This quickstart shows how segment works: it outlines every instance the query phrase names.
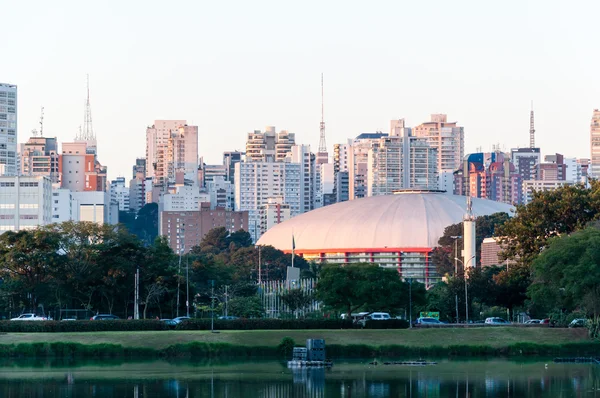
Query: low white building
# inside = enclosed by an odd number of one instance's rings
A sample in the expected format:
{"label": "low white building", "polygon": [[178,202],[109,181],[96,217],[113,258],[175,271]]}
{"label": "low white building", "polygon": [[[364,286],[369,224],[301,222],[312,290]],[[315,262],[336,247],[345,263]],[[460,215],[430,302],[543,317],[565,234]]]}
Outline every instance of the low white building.
{"label": "low white building", "polygon": [[544,191],[555,190],[560,187],[566,185],[573,185],[573,181],[555,180],[525,180],[522,184],[524,204],[528,204],[533,198],[533,191]]}
{"label": "low white building", "polygon": [[78,214],[79,207],[77,201],[73,199],[72,192],[68,189],[58,188],[54,188],[52,192],[52,223],[61,223],[67,221],[79,221],[79,212]]}
{"label": "low white building", "polygon": [[52,184],[50,179],[45,176],[0,176],[0,233],[7,231],[16,231],[29,229],[33,229],[39,226],[52,223]]}

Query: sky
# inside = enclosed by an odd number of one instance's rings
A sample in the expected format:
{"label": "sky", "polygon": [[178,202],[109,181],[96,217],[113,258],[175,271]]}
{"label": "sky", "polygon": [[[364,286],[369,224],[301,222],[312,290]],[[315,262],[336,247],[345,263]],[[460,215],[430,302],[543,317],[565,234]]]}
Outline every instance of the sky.
{"label": "sky", "polygon": [[199,153],[208,164],[220,163],[223,151],[244,149],[246,133],[272,125],[296,133],[296,141],[317,150],[321,112],[321,72],[325,83],[325,117],[328,149],[367,131],[388,131],[390,120],[404,118],[410,127],[428,120],[431,113],[444,113],[465,128],[465,153],[498,145],[503,149],[528,146],[531,100],[535,109],[536,142],[544,154],[561,153],[569,157],[589,157],[589,130],[593,109],[600,107],[599,1],[509,0],[500,2],[454,0],[406,1],[177,1],[22,1],[0,0],[0,82],[18,85],[18,139],[25,143],[34,127],[39,129],[40,108],[44,106],[44,136],[57,136],[60,142],[72,142],[83,120],[87,77],[89,73],[93,122],[100,162],[108,167],[109,178],[129,177],[136,157],[145,157],[145,129],[158,119],[183,119],[199,127]]}

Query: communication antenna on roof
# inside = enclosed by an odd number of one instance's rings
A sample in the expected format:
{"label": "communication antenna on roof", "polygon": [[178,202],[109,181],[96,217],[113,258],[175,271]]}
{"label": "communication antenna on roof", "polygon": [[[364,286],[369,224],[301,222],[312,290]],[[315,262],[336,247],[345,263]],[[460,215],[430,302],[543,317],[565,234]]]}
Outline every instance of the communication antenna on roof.
{"label": "communication antenna on roof", "polygon": [[80,127],[79,136],[75,139],[82,141],[86,141],[90,142],[95,140],[95,135],[93,129],[91,109],[90,98],[89,79],[89,75],[85,75],[87,76],[87,93],[85,105],[84,116],[84,121],[83,128]]}
{"label": "communication antenna on roof", "polygon": [[325,134],[324,110],[324,98],[323,77],[323,73],[321,76],[321,83],[322,105],[322,116],[320,124],[320,140],[319,144],[318,151],[321,154],[326,154],[327,150]]}
{"label": "communication antenna on roof", "polygon": [[531,101],[530,121],[530,148],[535,148],[535,137],[534,132],[535,134],[534,123],[534,118],[533,101]]}
{"label": "communication antenna on roof", "polygon": [[40,136],[44,137],[43,136],[43,126],[44,112],[44,108],[42,105],[41,109],[40,122],[39,120],[40,128]]}

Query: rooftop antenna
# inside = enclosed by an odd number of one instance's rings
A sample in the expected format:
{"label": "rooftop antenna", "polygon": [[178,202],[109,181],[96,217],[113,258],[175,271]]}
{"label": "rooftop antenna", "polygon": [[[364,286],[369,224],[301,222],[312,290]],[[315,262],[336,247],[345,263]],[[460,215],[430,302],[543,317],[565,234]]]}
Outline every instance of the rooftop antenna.
{"label": "rooftop antenna", "polygon": [[321,83],[322,105],[322,116],[320,124],[320,139],[318,151],[320,153],[326,153],[327,151],[325,135],[324,109],[324,99],[323,78],[323,74],[322,72],[321,79]]}
{"label": "rooftop antenna", "polygon": [[535,139],[534,132],[535,134],[534,123],[534,118],[533,101],[531,101],[530,121],[530,148],[535,148]]}
{"label": "rooftop antenna", "polygon": [[80,127],[79,135],[76,140],[85,141],[95,141],[95,135],[93,131],[93,127],[92,120],[90,99],[89,80],[89,75],[90,74],[86,75],[87,83],[87,93],[85,105],[84,115],[84,119],[83,128]]}
{"label": "rooftop antenna", "polygon": [[41,109],[40,122],[39,120],[40,128],[40,136],[44,137],[43,136],[43,126],[44,112],[44,108],[42,105]]}

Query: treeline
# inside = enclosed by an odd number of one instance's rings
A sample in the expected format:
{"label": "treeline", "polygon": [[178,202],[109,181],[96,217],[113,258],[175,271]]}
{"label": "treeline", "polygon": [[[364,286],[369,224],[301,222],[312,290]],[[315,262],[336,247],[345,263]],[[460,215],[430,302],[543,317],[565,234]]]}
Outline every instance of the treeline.
{"label": "treeline", "polygon": [[[51,313],[58,309],[88,310],[92,313],[112,313],[125,318],[133,314],[135,273],[140,270],[140,312],[143,318],[184,316],[187,296],[186,282],[188,282],[191,311],[209,306],[211,281],[215,281],[216,307],[221,308],[227,300],[230,313],[248,316],[256,315],[263,312],[255,293],[258,268],[258,250],[253,247],[249,234],[243,230],[230,235],[224,228],[217,228],[209,232],[202,241],[187,254],[180,258],[173,252],[164,238],[158,237],[150,244],[129,233],[126,228],[85,222],[66,222],[18,232],[7,231],[0,236],[0,312],[6,317],[24,312]],[[264,270],[273,279],[284,277],[286,267],[291,264],[291,256],[269,246],[261,249]],[[307,262],[296,258],[295,265],[308,270]]]}

